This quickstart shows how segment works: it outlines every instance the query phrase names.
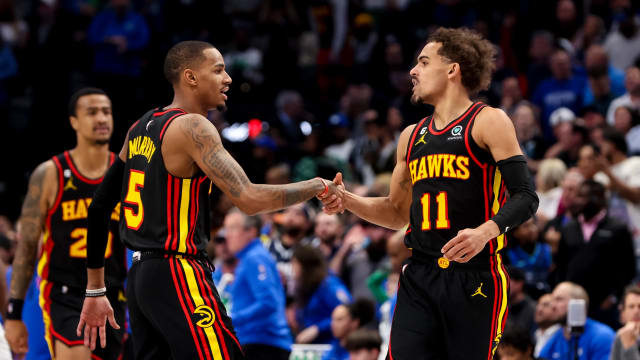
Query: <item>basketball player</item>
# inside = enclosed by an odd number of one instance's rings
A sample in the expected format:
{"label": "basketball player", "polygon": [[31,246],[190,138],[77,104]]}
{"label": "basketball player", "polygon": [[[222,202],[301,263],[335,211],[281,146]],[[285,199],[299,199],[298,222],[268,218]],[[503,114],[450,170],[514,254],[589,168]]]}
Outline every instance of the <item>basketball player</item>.
{"label": "basketball player", "polygon": [[96,348],[96,335],[99,331],[100,346],[106,345],[104,334],[107,317],[112,326],[116,326],[108,300],[104,295],[103,267],[106,239],[106,218],[120,197],[122,202],[120,230],[123,240],[128,247],[136,251],[127,284],[127,293],[135,358],[140,359],[170,358],[177,359],[242,359],[243,355],[231,323],[212,281],[211,268],[204,253],[209,231],[207,220],[209,215],[208,196],[213,182],[244,212],[250,214],[275,210],[307,200],[319,194],[335,197],[336,184],[318,178],[293,184],[281,185],[260,185],[251,183],[242,169],[224,148],[217,130],[206,117],[208,110],[215,108],[223,111],[231,79],[226,72],[222,54],[210,44],[197,41],[184,41],[170,49],[165,60],[165,75],[174,87],[174,100],[169,106],[150,111],[130,128],[119,158],[109,171],[89,210],[88,274],[87,295],[78,329],[78,336],[84,331],[85,345]]}
{"label": "basketball player", "polygon": [[[43,245],[38,266],[38,274],[41,278],[40,287],[40,299],[45,325],[45,336],[52,358],[61,359],[116,359],[121,355],[124,329],[109,329],[107,336],[110,342],[107,348],[97,349],[92,353],[75,331],[81,312],[87,278],[85,272],[86,264],[87,212],[94,193],[107,170],[117,157],[107,147],[114,127],[110,100],[102,90],[94,88],[84,88],[72,95],[69,105],[70,122],[77,135],[77,146],[39,165],[32,174],[19,222],[17,251],[14,260],[6,325],[6,336],[14,353],[21,355],[27,352],[27,330],[21,319],[23,302],[33,275],[40,236],[44,229]],[[124,281],[126,274],[125,249],[119,239],[118,228],[119,211],[110,213],[106,254],[107,295],[114,306],[116,319],[122,323],[125,314]]]}
{"label": "basketball player", "polygon": [[[471,100],[471,96],[489,86],[495,51],[491,44],[470,30],[440,28],[431,35],[418,57],[416,66],[410,72],[413,84],[412,102],[433,104],[434,114],[405,129],[399,139],[396,164],[388,197],[366,198],[346,192],[343,201],[324,199],[325,207],[329,213],[347,209],[367,221],[393,229],[399,229],[409,223],[405,243],[412,251],[412,255],[401,276],[395,313],[393,318],[388,358],[396,360],[412,359],[491,359],[499,342],[507,316],[508,279],[499,252],[506,244],[505,232],[529,218],[536,211],[538,201],[510,120],[502,111]],[[341,177],[339,173],[334,182],[341,183]]]}

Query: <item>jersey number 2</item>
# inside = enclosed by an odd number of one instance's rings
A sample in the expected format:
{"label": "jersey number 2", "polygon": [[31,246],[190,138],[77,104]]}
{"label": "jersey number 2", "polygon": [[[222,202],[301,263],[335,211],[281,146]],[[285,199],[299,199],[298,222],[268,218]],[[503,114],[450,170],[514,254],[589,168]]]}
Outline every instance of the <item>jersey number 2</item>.
{"label": "jersey number 2", "polygon": [[144,211],[140,192],[144,185],[144,180],[145,176],[144,172],[132,169],[130,173],[128,189],[124,202],[124,214],[127,227],[133,230],[138,230],[143,222],[144,216]]}
{"label": "jersey number 2", "polygon": [[[448,207],[447,192],[441,190],[435,198],[437,204],[437,208],[436,229],[446,229],[450,228],[450,222],[448,218]],[[422,226],[421,225],[422,230],[431,230],[430,208],[430,204],[431,194],[425,193],[421,198],[421,202],[423,215]]]}
{"label": "jersey number 2", "polygon": [[[87,243],[87,228],[75,228],[71,233],[71,239],[77,240],[71,244],[69,248],[69,256],[73,258],[87,258],[87,251],[86,247]],[[108,241],[105,253],[105,258],[109,258],[112,253],[112,242],[113,234],[109,230],[108,237]]]}

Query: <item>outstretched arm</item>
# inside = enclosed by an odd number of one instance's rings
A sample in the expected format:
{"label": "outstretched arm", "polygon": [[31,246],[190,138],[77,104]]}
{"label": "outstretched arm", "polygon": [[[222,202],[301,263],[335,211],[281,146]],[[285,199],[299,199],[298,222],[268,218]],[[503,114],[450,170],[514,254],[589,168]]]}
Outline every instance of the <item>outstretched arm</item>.
{"label": "outstretched arm", "polygon": [[[415,124],[406,128],[399,137],[396,155],[396,164],[393,171],[390,186],[390,192],[388,196],[384,197],[361,197],[345,190],[344,199],[344,208],[350,211],[366,221],[391,229],[398,230],[404,227],[409,221],[409,217],[411,201],[412,185],[406,163],[406,158],[407,147],[411,133],[415,126]],[[326,207],[325,211],[329,213],[334,213],[342,210],[341,204],[334,202],[330,199],[322,199]]]}
{"label": "outstretched arm", "polygon": [[249,180],[244,171],[223,146],[218,132],[211,122],[199,114],[187,114],[176,119],[182,134],[182,138],[173,138],[184,143],[184,148],[198,166],[231,200],[234,204],[247,214],[253,214],[278,210],[305,201],[324,192],[326,183],[329,194],[335,194],[337,187],[330,181],[315,179],[284,185],[274,185],[254,184]]}
{"label": "outstretched arm", "polygon": [[38,166],[30,177],[28,191],[24,201],[18,225],[16,254],[13,261],[12,277],[10,287],[10,302],[7,314],[7,321],[5,322],[6,336],[11,347],[14,352],[20,354],[27,353],[27,331],[21,319],[23,302],[30,285],[33,275],[37,253],[38,245],[46,214],[50,206],[52,193],[58,186],[55,167],[52,161],[48,161]]}

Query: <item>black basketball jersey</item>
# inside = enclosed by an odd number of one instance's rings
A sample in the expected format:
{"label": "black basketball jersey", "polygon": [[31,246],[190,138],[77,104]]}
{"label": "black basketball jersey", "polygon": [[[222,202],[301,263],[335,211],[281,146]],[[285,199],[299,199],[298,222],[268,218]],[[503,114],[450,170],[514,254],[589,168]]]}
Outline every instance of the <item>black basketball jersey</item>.
{"label": "black basketball jersey", "polygon": [[[87,283],[86,260],[87,222],[88,208],[91,202],[95,191],[103,179],[88,179],[80,173],[74,163],[68,151],[65,152],[52,158],[57,170],[58,182],[58,190],[54,204],[47,214],[45,224],[45,229],[42,252],[38,265],[38,273],[42,279],[68,286],[84,289]],[[122,286],[127,272],[126,251],[118,233],[119,209],[119,203],[112,212],[109,227],[108,243],[105,255],[105,278],[107,286]],[[109,162],[113,163],[116,154],[110,153]]]}
{"label": "black basketball jersey", "polygon": [[169,173],[165,167],[161,149],[163,137],[170,123],[177,117],[186,113],[180,109],[156,109],[148,112],[132,126],[129,132],[128,147],[123,184],[120,230],[121,238],[130,249],[144,251],[160,251],[172,253],[193,254],[203,252],[209,237],[209,194],[211,187],[211,181],[201,172],[190,178],[179,178]]}
{"label": "black basketball jersey", "polygon": [[[489,152],[479,147],[473,139],[471,131],[475,117],[487,105],[480,103],[474,103],[458,118],[441,130],[436,130],[432,117],[427,117],[418,123],[411,135],[407,150],[407,163],[413,187],[410,215],[410,227],[404,241],[409,248],[436,257],[442,256],[441,248],[461,230],[468,228],[476,228],[494,216],[506,200],[506,189],[496,164]],[[495,254],[507,245],[505,235],[501,235],[489,241],[481,253],[475,256],[470,262],[487,261],[489,254]]]}

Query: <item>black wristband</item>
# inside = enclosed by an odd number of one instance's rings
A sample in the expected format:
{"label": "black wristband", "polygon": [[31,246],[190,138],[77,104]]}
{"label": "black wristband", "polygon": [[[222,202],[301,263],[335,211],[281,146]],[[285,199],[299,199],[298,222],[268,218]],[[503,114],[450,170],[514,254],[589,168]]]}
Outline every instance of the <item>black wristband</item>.
{"label": "black wristband", "polygon": [[24,299],[18,299],[10,298],[8,302],[6,317],[6,319],[13,320],[21,320],[22,318],[22,311],[24,303]]}

